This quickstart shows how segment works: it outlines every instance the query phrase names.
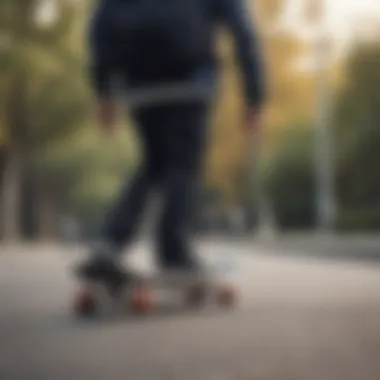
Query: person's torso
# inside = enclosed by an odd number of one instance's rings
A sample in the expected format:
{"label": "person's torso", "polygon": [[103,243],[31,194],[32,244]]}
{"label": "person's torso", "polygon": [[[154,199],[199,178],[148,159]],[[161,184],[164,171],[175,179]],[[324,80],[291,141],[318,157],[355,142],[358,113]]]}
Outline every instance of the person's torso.
{"label": "person's torso", "polygon": [[[146,0],[102,0],[95,16],[93,25],[96,29],[95,33],[101,50],[102,57],[111,61],[114,68],[117,72],[120,80],[127,86],[129,101],[133,103],[150,102],[178,99],[190,99],[197,98],[208,99],[212,96],[217,74],[217,68],[214,38],[215,15],[213,10],[214,0],[181,0],[184,4],[188,1],[197,2],[202,5],[202,29],[199,38],[202,42],[205,53],[200,60],[191,64],[184,70],[176,72],[174,68],[165,74],[151,77],[142,75],[132,75],[126,62],[125,58],[131,54],[126,47],[128,43],[128,37],[122,33],[116,34],[106,33],[107,27],[106,22],[102,15],[102,8],[106,5],[110,6],[114,1],[148,1]],[[137,66],[147,64],[154,67],[160,59],[160,46],[139,46],[135,53]],[[156,49],[154,54],[149,55],[144,61],[144,48],[148,48],[150,54],[152,49]],[[173,33],[186,33],[186,29],[177,28]]]}

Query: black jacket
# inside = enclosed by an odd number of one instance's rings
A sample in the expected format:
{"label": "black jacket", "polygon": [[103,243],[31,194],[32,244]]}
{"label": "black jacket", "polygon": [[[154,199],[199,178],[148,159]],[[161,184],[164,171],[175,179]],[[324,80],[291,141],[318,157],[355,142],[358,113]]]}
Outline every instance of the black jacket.
{"label": "black jacket", "polygon": [[[220,24],[230,30],[235,42],[235,49],[242,76],[247,105],[261,106],[265,98],[265,77],[261,53],[257,36],[252,20],[252,13],[248,11],[244,0],[209,0],[212,10],[210,20],[210,27]],[[141,88],[130,86],[127,93],[130,103],[151,103],[166,100],[171,101],[182,98],[192,98],[201,96],[208,98],[212,96],[217,81],[218,67],[212,60],[203,67],[198,68],[185,80],[178,83],[158,87],[154,86]],[[112,88],[113,69],[107,65],[100,55],[99,45],[111,43],[103,40],[98,30],[102,27],[97,23],[92,23],[90,29],[91,75],[95,90],[99,96],[108,96]]]}

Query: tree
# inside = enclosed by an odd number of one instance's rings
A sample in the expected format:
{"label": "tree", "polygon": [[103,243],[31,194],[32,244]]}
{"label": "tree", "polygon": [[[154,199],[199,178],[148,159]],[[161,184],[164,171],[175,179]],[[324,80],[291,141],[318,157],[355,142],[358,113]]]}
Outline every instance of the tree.
{"label": "tree", "polygon": [[357,224],[367,225],[367,227],[380,227],[380,156],[378,145],[380,138],[380,74],[378,69],[380,64],[380,42],[373,42],[366,44],[360,44],[353,50],[347,60],[345,71],[345,81],[337,95],[335,114],[335,133],[336,149],[338,157],[338,196],[343,219],[346,214],[350,215],[351,224],[355,223],[355,219],[352,215],[359,215]]}
{"label": "tree", "polygon": [[89,119],[71,141],[61,141],[45,150],[41,156],[38,165],[39,171],[44,172],[46,176],[57,181],[57,188],[54,192],[57,199],[55,203],[61,209],[61,213],[75,215],[83,223],[94,227],[119,189],[128,178],[129,174],[134,170],[138,154],[139,144],[131,129],[122,122],[117,136],[112,137],[102,136]]}
{"label": "tree", "polygon": [[315,187],[313,171],[313,131],[311,127],[300,125],[286,128],[278,135],[273,153],[270,158],[266,161],[263,176],[265,191],[272,203],[278,227],[284,230],[293,229],[301,229],[310,228],[315,226]]}
{"label": "tree", "polygon": [[26,177],[30,172],[34,154],[40,147],[69,134],[70,128],[76,125],[82,116],[84,96],[80,86],[67,80],[76,63],[69,49],[67,35],[73,17],[74,7],[71,3],[63,0],[56,0],[52,15],[53,19],[49,22],[41,22],[40,15],[42,2],[37,0],[3,0],[0,5],[0,63],[0,108],[4,117],[1,121],[2,131],[7,138],[7,144],[2,186],[3,203],[3,221],[4,237],[8,239],[18,239],[21,234],[21,205],[23,184]]}

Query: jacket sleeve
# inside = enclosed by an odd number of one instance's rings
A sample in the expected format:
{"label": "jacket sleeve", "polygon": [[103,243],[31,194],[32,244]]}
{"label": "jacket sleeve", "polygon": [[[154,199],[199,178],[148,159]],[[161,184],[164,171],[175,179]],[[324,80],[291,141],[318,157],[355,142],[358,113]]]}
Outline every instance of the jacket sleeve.
{"label": "jacket sleeve", "polygon": [[94,91],[99,98],[107,98],[111,96],[112,72],[112,68],[106,58],[107,56],[106,50],[107,44],[102,33],[102,27],[100,18],[97,10],[90,22],[88,30],[89,64],[89,72],[90,82]]}
{"label": "jacket sleeve", "polygon": [[257,34],[251,19],[251,12],[249,12],[245,2],[247,0],[217,0],[218,20],[231,31],[235,42],[235,47],[238,60],[242,74],[242,78],[244,82],[246,101],[248,105],[261,106],[265,99],[264,69]]}

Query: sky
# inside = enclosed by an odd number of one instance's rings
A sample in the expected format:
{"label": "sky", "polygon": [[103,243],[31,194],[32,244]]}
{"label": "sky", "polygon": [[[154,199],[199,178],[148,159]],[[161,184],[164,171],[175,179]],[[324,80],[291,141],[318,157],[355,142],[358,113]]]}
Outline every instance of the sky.
{"label": "sky", "polygon": [[[341,42],[344,43],[352,39],[354,35],[361,32],[364,25],[372,25],[375,23],[380,23],[380,0],[325,0],[326,8],[326,21],[329,30],[337,42]],[[308,0],[290,0],[287,19],[289,20],[290,25],[298,25],[295,20],[299,19],[302,6]],[[306,32],[304,28],[298,27],[301,33]]]}
{"label": "sky", "polygon": [[361,28],[364,24],[371,23],[376,21],[380,22],[380,0],[327,0],[328,19],[328,23],[331,28],[331,31],[338,37],[346,38],[352,33],[353,33],[355,28]]}
{"label": "sky", "polygon": [[[374,26],[380,29],[380,0],[324,0],[326,5],[326,24],[330,42],[331,42],[331,57],[338,57],[345,54],[348,50],[352,42],[359,38],[365,38],[373,36]],[[304,17],[303,9],[307,0],[290,0],[283,19],[287,28],[289,28],[301,36],[308,39],[315,35],[313,30],[307,22],[303,21]],[[299,68],[308,70],[314,68],[317,62],[314,55],[307,54],[300,59],[298,64]],[[379,29],[377,29],[377,38],[379,35]]]}

